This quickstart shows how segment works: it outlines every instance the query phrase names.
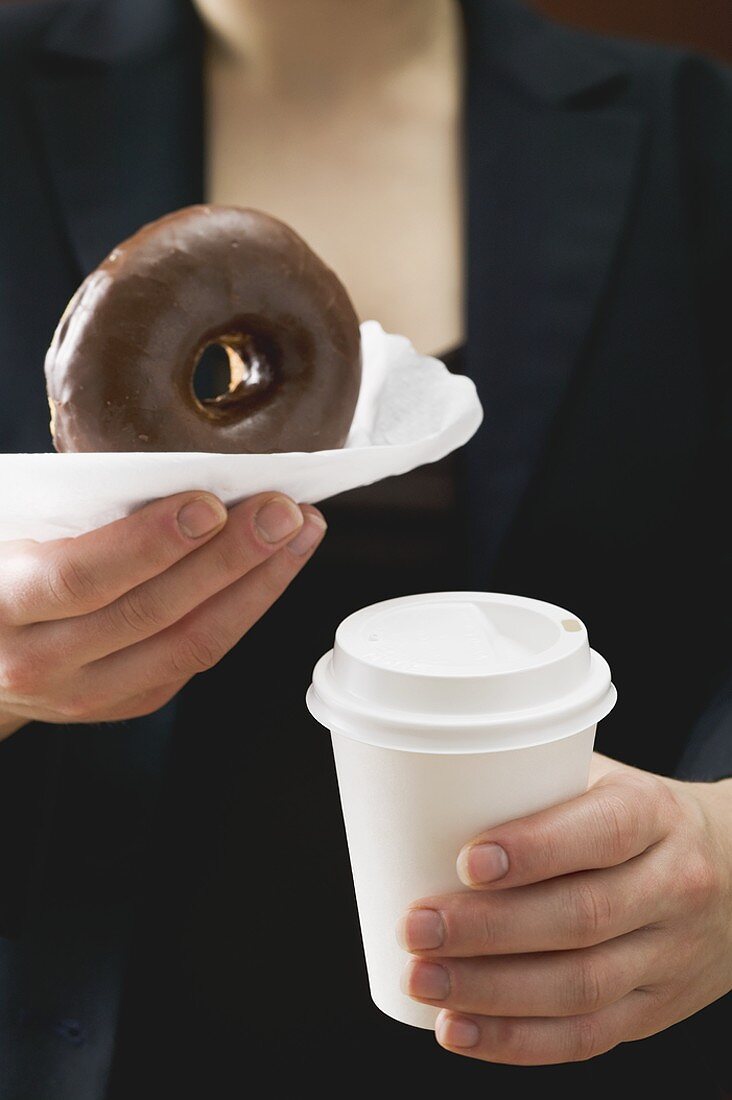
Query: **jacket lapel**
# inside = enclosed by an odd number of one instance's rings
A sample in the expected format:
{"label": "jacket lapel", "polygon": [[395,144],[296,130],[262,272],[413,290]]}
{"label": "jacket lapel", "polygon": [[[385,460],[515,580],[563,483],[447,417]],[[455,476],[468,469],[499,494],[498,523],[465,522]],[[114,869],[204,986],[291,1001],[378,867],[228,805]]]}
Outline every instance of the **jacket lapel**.
{"label": "jacket lapel", "polygon": [[608,286],[632,195],[642,130],[642,118],[621,103],[625,80],[608,48],[592,39],[577,41],[573,33],[553,26],[504,0],[464,0],[469,54],[467,83],[468,213],[468,368],[477,385],[486,413],[484,425],[466,452],[470,505],[478,557],[478,580],[485,582],[548,446],[561,402],[589,340],[603,293]]}
{"label": "jacket lapel", "polygon": [[86,274],[119,242],[142,225],[170,210],[201,200],[203,190],[201,48],[200,28],[188,5],[169,0],[106,0],[102,3],[69,5],[62,18],[53,22],[45,39],[33,96],[51,181],[65,233],[81,274]]}

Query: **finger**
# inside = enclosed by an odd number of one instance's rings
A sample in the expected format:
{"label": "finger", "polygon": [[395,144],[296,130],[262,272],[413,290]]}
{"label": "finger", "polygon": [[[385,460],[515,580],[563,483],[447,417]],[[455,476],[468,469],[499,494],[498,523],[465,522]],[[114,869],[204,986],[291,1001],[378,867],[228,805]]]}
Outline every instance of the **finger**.
{"label": "finger", "polygon": [[153,637],[87,666],[80,680],[78,698],[82,709],[96,697],[109,698],[118,695],[140,694],[161,684],[177,680],[185,682],[193,676],[214,666],[240,639],[279,597],[315,551],[325,532],[322,521],[308,514],[308,536],[313,540],[309,548],[286,546],[243,578],[207,601],[177,623]]}
{"label": "finger", "polygon": [[260,494],[231,509],[226,527],[204,547],[171,567],[162,574],[127,592],[111,604],[89,615],[61,623],[45,624],[36,628],[34,642],[36,651],[73,653],[74,661],[78,667],[130,646],[163,630],[178,621],[200,604],[241,578],[277,551],[282,544],[296,536],[303,526],[303,511],[293,502],[283,495]]}
{"label": "finger", "polygon": [[659,858],[646,857],[642,867],[636,860],[613,868],[574,874],[513,890],[490,892],[463,892],[424,898],[417,901],[401,917],[397,927],[397,935],[402,948],[411,953],[465,957],[574,949],[591,946],[668,918],[675,912],[678,904],[674,891],[665,888],[673,871],[659,854]]}
{"label": "finger", "polygon": [[516,1065],[544,1065],[587,1060],[608,1051],[621,1042],[653,1034],[659,1028],[653,1025],[649,1009],[656,1004],[653,995],[641,991],[634,991],[620,1001],[595,1013],[562,1018],[540,1018],[468,1016],[447,1011],[440,1014],[436,1024],[436,1037],[441,1046],[455,1053],[492,1063]]}
{"label": "finger", "polygon": [[20,542],[0,544],[0,570],[3,580],[0,596],[0,621],[15,626],[68,618],[91,612],[108,604],[130,589],[159,574],[214,536],[226,524],[227,514],[224,505],[210,493],[197,492],[181,494],[153,502],[128,517],[78,537],[40,543]]}
{"label": "finger", "polygon": [[457,863],[458,873],[464,884],[475,887],[495,886],[502,888],[532,883],[583,870],[617,865],[638,855],[667,835],[674,818],[675,806],[670,790],[658,777],[639,771],[624,769],[607,775],[584,794],[566,803],[487,831],[461,849]]}
{"label": "finger", "polygon": [[583,950],[471,959],[411,959],[405,967],[402,984],[405,994],[421,1002],[462,1012],[501,1016],[570,1016],[595,1012],[619,1000],[635,989],[658,981],[666,971],[667,936],[656,930],[644,930]]}

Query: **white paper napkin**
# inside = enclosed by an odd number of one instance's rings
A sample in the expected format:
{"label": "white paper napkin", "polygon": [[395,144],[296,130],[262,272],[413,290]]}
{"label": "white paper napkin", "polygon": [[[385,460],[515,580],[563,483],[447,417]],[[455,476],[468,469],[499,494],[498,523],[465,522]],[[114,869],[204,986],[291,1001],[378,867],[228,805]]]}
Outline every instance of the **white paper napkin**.
{"label": "white paper napkin", "polygon": [[213,492],[228,506],[259,491],[282,491],[301,503],[315,503],[336,494],[437,460],[466,443],[478,429],[484,415],[473,383],[467,377],[452,375],[440,361],[419,354],[405,337],[385,333],[379,324],[370,320],[361,326],[363,346],[363,379],[353,424],[344,449],[271,454],[137,453],[0,454],[0,540],[23,538],[44,540],[79,534],[125,516],[152,499],[195,488]]}

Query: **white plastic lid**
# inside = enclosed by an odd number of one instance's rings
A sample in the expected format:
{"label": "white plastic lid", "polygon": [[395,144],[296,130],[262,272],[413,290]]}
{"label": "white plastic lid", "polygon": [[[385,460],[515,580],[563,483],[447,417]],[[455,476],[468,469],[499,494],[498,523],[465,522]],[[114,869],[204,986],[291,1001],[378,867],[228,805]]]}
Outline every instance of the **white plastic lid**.
{"label": "white plastic lid", "polygon": [[589,647],[586,626],[568,611],[541,601],[509,595],[474,592],[447,592],[409,596],[382,602],[355,612],[339,625],[333,649],[317,663],[307,698],[308,710],[324,725],[363,742],[410,751],[459,752],[496,750],[545,742],[578,733],[607,715],[617,700],[606,661]]}

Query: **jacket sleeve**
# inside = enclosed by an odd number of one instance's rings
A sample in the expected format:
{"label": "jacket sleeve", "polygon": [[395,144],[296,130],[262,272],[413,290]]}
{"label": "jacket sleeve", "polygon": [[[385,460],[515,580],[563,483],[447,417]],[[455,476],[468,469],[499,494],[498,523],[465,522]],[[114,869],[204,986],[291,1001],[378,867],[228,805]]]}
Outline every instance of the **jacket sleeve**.
{"label": "jacket sleeve", "polygon": [[[156,712],[126,722],[63,726],[31,722],[0,744],[0,938],[22,937],[40,913],[84,903],[86,884],[94,882],[95,894],[127,901],[139,893],[149,855],[159,831],[159,808],[166,786],[174,737],[177,697]],[[0,1019],[4,1012],[0,995]]]}
{"label": "jacket sleeve", "polygon": [[[703,338],[708,366],[711,423],[708,454],[709,490],[705,495],[706,519],[703,537],[708,540],[708,559],[714,572],[713,601],[707,612],[730,626],[725,635],[732,640],[732,604],[730,580],[729,524],[732,457],[732,336],[730,332],[730,288],[732,284],[732,71],[695,57],[683,67],[678,86],[678,104],[684,161],[681,165],[689,207],[690,263],[695,264],[704,324]],[[732,776],[732,645],[721,655],[708,696],[691,731],[677,773],[680,779],[711,780]]]}
{"label": "jacket sleeve", "polygon": [[732,672],[706,709],[696,724],[688,741],[677,771],[677,778],[696,781],[706,781],[732,777]]}
{"label": "jacket sleeve", "polygon": [[44,861],[46,837],[55,800],[62,742],[51,727],[31,723],[0,743],[0,904],[0,937],[15,937],[21,932]]}

